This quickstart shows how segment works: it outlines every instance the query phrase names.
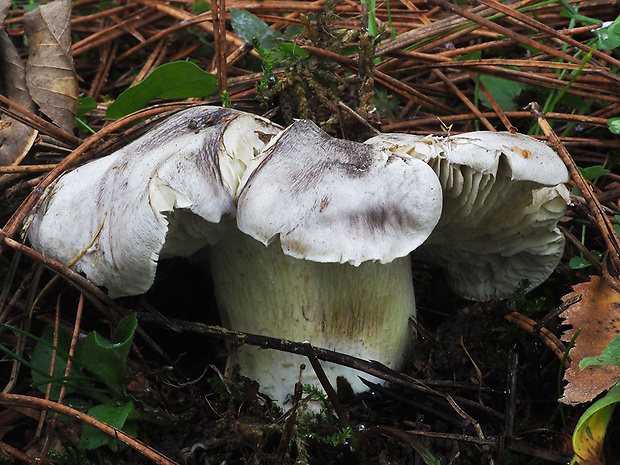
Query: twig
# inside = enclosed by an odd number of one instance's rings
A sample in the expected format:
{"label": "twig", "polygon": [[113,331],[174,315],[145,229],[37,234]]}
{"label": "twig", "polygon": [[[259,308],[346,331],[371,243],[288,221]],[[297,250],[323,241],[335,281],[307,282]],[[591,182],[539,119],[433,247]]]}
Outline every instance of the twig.
{"label": "twig", "polygon": [[213,25],[213,29],[215,49],[215,54],[214,59],[216,71],[218,92],[221,95],[227,88],[227,49],[226,14],[226,0],[213,0],[212,5]]}
{"label": "twig", "polygon": [[438,76],[476,116],[483,123],[487,130],[491,131],[495,131],[494,127],[489,121],[462,91],[440,70],[438,69],[433,69],[434,74]]}
{"label": "twig", "polygon": [[60,141],[68,144],[74,147],[81,144],[82,140],[68,133],[59,127],[34,114],[23,107],[17,104],[0,94],[0,101],[14,110],[15,112],[0,107],[0,112],[29,126]]}
{"label": "twig", "polygon": [[51,165],[27,165],[5,166],[0,166],[0,174],[26,174],[35,173],[46,172],[50,171],[58,165],[49,164]]}
{"label": "twig", "polygon": [[[516,19],[523,23],[533,27],[554,37],[570,45],[580,49],[586,53],[591,53],[596,57],[606,62],[611,66],[616,67],[620,67],[620,61],[598,50],[592,51],[592,48],[555,29],[524,14],[512,8],[494,0],[478,0],[482,3],[498,11]],[[617,81],[619,77],[605,72],[606,76],[613,80]]]}
{"label": "twig", "polygon": [[518,353],[512,350],[509,354],[508,377],[507,387],[506,406],[505,437],[512,437],[514,433],[514,426],[515,412],[516,410],[518,369],[519,364]]}
{"label": "twig", "polygon": [[110,313],[110,309],[114,309],[118,311],[120,307],[101,290],[90,281],[61,263],[46,257],[33,249],[8,237],[4,237],[4,243],[51,270],[55,272],[74,285],[79,290],[107,317],[112,321],[118,320]]}
{"label": "twig", "polygon": [[113,427],[91,416],[70,407],[51,401],[29,396],[13,394],[0,393],[0,404],[10,408],[18,406],[50,411],[73,418],[95,428],[127,445],[140,453],[158,465],[178,465],[178,463],[167,457],[149,446],[125,433],[121,430]]}
{"label": "twig", "polygon": [[523,44],[534,48],[548,54],[570,62],[581,64],[581,60],[532,39],[524,35],[515,32],[468,10],[448,2],[447,0],[427,0],[433,4],[439,6],[451,12],[468,19],[480,25]]}
{"label": "twig", "polygon": [[315,354],[314,349],[308,341],[304,341],[302,345],[311,364],[321,384],[331,403],[340,422],[342,428],[352,427],[351,426],[346,413],[343,408],[338,398],[337,394],[326,375]]}
{"label": "twig", "polygon": [[[540,331],[542,341],[556,356],[560,360],[562,360],[566,352],[566,348],[562,342],[552,333],[548,329],[543,327]],[[508,321],[514,324],[532,334],[535,334],[535,329],[537,325],[535,321],[517,312],[512,312],[503,317]]]}
{"label": "twig", "polygon": [[595,195],[590,184],[585,179],[578,168],[572,157],[553,130],[542,113],[539,103],[533,102],[526,107],[537,121],[546,136],[553,147],[558,153],[567,167],[571,177],[581,191],[595,223],[600,231],[609,252],[612,263],[617,275],[620,271],[620,242],[608,217],[604,214],[602,206]]}
{"label": "twig", "polygon": [[[201,323],[168,318],[174,325],[176,329],[186,332],[205,335],[242,344],[246,343],[266,349],[273,349],[305,356],[306,351],[302,343],[290,341],[283,339],[230,330],[217,326],[212,326]],[[358,370],[389,382],[403,386],[428,392],[435,392],[416,379],[401,374],[379,363],[365,360],[330,350],[312,347],[316,358]],[[167,326],[158,318],[146,313],[138,313],[138,319],[142,324],[148,323],[160,326]]]}

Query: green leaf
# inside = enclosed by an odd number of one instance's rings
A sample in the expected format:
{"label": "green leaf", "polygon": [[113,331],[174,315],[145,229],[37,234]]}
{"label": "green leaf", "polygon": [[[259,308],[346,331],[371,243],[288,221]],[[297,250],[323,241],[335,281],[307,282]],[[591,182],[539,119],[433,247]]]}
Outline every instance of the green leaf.
{"label": "green leaf", "polygon": [[569,268],[572,269],[583,269],[588,267],[592,264],[587,260],[583,258],[579,257],[572,257],[569,262]]}
{"label": "green leaf", "polygon": [[211,5],[204,0],[197,0],[192,3],[192,14],[197,15],[211,11]]}
{"label": "green leaf", "polygon": [[[507,111],[518,109],[519,107],[515,100],[516,98],[527,86],[526,84],[492,76],[480,76],[480,80],[498,103],[502,110]],[[490,108],[492,107],[484,95],[481,94],[481,102]]]}
{"label": "green leaf", "polygon": [[[67,362],[67,356],[69,351],[71,340],[71,334],[61,328],[58,335],[58,350],[55,357],[54,372],[50,380],[49,375],[43,375],[49,373],[51,364],[53,350],[54,330],[54,326],[47,326],[44,330],[40,341],[36,344],[31,357],[32,372],[31,372],[33,383],[41,392],[45,393],[49,382],[52,381],[50,396],[51,400],[58,400],[64,378]],[[66,385],[66,393],[89,393],[91,384],[75,378],[84,377],[79,364],[73,364],[71,368],[71,375]],[[78,359],[82,348],[82,344],[78,342],[75,353]]]}
{"label": "green leaf", "polygon": [[599,177],[610,173],[610,171],[599,165],[594,165],[596,166],[592,166],[584,168],[579,168],[581,173],[586,180],[592,180]]}
{"label": "green leaf", "polygon": [[215,75],[206,72],[193,63],[186,61],[178,61],[162,65],[155,69],[140,83],[124,91],[109,107],[105,116],[110,119],[118,119],[144,107],[152,100],[156,98],[173,99],[182,99],[208,96],[217,92],[217,84]]}
{"label": "green leaf", "polygon": [[615,134],[620,134],[620,117],[615,117],[607,120],[607,123],[610,131]]}
{"label": "green leaf", "polygon": [[291,40],[297,36],[301,36],[303,33],[303,26],[297,25],[291,25],[287,26],[284,32],[284,36],[286,40],[290,41]]}
{"label": "green leaf", "polygon": [[593,31],[597,38],[597,42],[596,47],[600,50],[613,50],[620,46],[620,23],[618,18],[612,24],[607,27],[598,29]]}
{"label": "green leaf", "polygon": [[[114,402],[95,406],[88,410],[89,415],[105,423],[118,429],[123,429],[129,415],[134,409],[133,402],[130,401],[126,404]],[[116,439],[89,425],[84,425],[82,432],[82,436],[77,447],[82,450],[92,450],[102,446],[107,445],[116,451],[119,446]]]}
{"label": "green leaf", "polygon": [[248,44],[253,44],[253,38],[257,39],[261,47],[272,51],[276,45],[275,39],[283,39],[284,35],[280,32],[270,28],[268,24],[246,10],[242,10],[232,7],[230,11],[231,25],[234,31]]}
{"label": "green leaf", "polygon": [[589,366],[612,365],[620,365],[620,334],[614,338],[614,339],[604,350],[600,356],[588,357],[583,358],[579,363],[580,370]]}
{"label": "green leaf", "polygon": [[304,58],[309,56],[309,53],[304,49],[298,45],[288,42],[280,43],[276,44],[276,51],[280,53],[283,57],[292,58]]}
{"label": "green leaf", "polygon": [[77,116],[81,116],[97,108],[97,104],[96,100],[92,97],[80,97],[78,103]]}
{"label": "green leaf", "polygon": [[115,8],[120,6],[119,3],[111,1],[100,1],[98,5],[98,11],[104,11],[108,9]]}
{"label": "green leaf", "polygon": [[588,408],[580,418],[574,430],[572,439],[574,451],[576,455],[574,461],[581,463],[599,463],[607,427],[615,406],[620,400],[620,385],[616,383],[605,396],[597,401]]}
{"label": "green leaf", "polygon": [[82,355],[82,361],[84,366],[93,374],[106,383],[109,389],[113,391],[117,396],[122,396],[122,389],[124,385],[125,367],[128,354],[131,347],[133,335],[137,326],[137,319],[134,312],[120,321],[117,328],[115,342],[110,342],[94,331],[88,334]]}
{"label": "green leaf", "polygon": [[578,21],[585,25],[595,25],[601,23],[601,21],[597,19],[588,17],[580,14],[577,11],[573,6],[569,4],[567,0],[560,0],[560,2],[565,9],[559,13],[563,16],[568,17],[576,21]]}

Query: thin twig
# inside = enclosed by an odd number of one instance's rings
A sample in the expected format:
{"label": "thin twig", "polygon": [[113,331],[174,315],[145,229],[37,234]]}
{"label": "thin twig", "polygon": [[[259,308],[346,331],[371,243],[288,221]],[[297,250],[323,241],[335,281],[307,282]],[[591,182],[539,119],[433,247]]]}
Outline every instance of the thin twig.
{"label": "thin twig", "polygon": [[336,392],[326,375],[315,354],[314,349],[310,343],[305,340],[302,345],[309,360],[323,388],[329,399],[340,422],[342,428],[350,428],[351,424],[346,413],[343,408],[339,400]]}
{"label": "thin twig", "polygon": [[571,177],[581,191],[595,223],[600,231],[610,255],[611,260],[617,275],[620,271],[620,242],[608,217],[604,213],[603,208],[593,191],[591,186],[585,179],[578,168],[572,157],[553,130],[542,113],[541,109],[538,103],[532,101],[527,107],[537,121],[546,136],[553,147],[558,153],[568,168]]}
{"label": "thin twig", "polygon": [[34,397],[14,394],[0,393],[0,405],[10,408],[17,407],[24,407],[51,411],[80,421],[99,430],[111,437],[116,439],[132,448],[140,453],[150,460],[159,465],[177,465],[179,464],[153,448],[130,436],[121,430],[113,427],[91,416],[70,407],[51,401]]}

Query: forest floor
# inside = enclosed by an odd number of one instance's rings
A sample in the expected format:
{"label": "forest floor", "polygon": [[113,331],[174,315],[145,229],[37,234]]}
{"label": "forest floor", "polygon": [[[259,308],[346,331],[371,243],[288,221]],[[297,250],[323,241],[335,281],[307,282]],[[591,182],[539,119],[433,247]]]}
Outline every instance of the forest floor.
{"label": "forest floor", "polygon": [[[580,327],[582,346],[597,346],[585,354],[597,356],[613,339],[620,292],[617,284],[620,175],[616,162],[620,147],[620,27],[618,3],[611,0],[497,1],[393,0],[386,2],[263,0],[176,0],[78,0],[66,19],[43,17],[40,28],[53,32],[42,47],[57,48],[49,59],[36,61],[41,52],[24,19],[40,2],[14,0],[4,18],[6,37],[0,41],[0,127],[11,116],[29,127],[1,152],[0,249],[0,343],[2,348],[0,410],[0,463],[119,464],[159,463],[164,464],[529,464],[568,463],[577,452],[582,463],[620,463],[620,445],[602,440],[620,435],[617,419],[607,424],[617,400],[618,351],[593,371],[593,394],[570,405],[558,402],[567,384],[563,372],[585,355],[567,357],[575,325]],[[341,388],[336,405],[311,388],[296,397],[297,408],[279,409],[265,400],[254,382],[239,375],[227,364],[227,350],[235,343],[220,330],[213,290],[184,258],[160,263],[156,285],[143,296],[112,301],[82,278],[31,249],[18,231],[42,191],[65,170],[106,153],[131,138],[130,126],[143,118],[198,102],[227,106],[265,116],[284,126],[299,118],[311,119],[333,136],[362,141],[378,131],[426,134],[487,130],[516,131],[536,137],[569,154],[568,165],[583,174],[570,180],[571,206],[559,225],[567,239],[563,260],[547,281],[528,294],[518,291],[509,299],[475,303],[450,294],[441,271],[414,264],[419,336],[399,382],[374,386],[367,394],[349,395]],[[138,109],[137,114],[112,121],[105,111],[122,94],[163,64],[189,60],[214,76],[203,95],[172,96],[148,89],[146,101],[128,104],[125,114]],[[95,383],[76,367],[65,385],[42,383],[54,352],[38,338],[68,350],[72,332],[102,357],[96,361],[117,383]],[[34,105],[20,104],[13,67],[26,58],[41,79],[27,78]],[[129,335],[110,351],[104,342],[92,342],[94,330],[108,340],[123,316],[122,331]],[[595,399],[608,399],[595,423],[578,423]],[[163,317],[209,325],[183,333]],[[541,125],[526,106],[538,101],[549,126]],[[558,316],[581,298],[579,310],[593,318]],[[303,408],[310,398],[322,405],[321,415]],[[58,365],[65,370],[67,357],[58,354]],[[66,329],[56,340],[50,327]],[[577,377],[570,380],[577,391],[584,380]],[[16,50],[18,60],[10,58],[8,42]],[[128,438],[98,420],[125,430]],[[61,114],[44,111],[47,102]],[[125,362],[119,374],[115,356]],[[138,313],[137,325],[128,310]]]}

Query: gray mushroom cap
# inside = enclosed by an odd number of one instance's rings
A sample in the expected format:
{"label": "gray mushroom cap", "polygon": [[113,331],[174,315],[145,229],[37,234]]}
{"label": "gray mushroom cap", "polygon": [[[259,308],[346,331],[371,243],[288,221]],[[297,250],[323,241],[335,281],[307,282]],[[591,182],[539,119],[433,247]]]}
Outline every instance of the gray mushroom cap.
{"label": "gray mushroom cap", "polygon": [[521,280],[528,279],[531,288],[541,283],[552,273],[562,257],[564,239],[556,224],[567,210],[568,192],[564,184],[569,178],[566,167],[554,151],[545,144],[533,138],[519,134],[483,131],[458,135],[435,135],[423,137],[405,134],[384,134],[368,140],[368,145],[379,146],[423,160],[431,166],[441,182],[444,198],[442,216],[437,227],[427,241],[415,251],[414,257],[443,267],[453,290],[464,297],[475,300],[486,300],[493,297],[507,297]]}
{"label": "gray mushroom cap", "polygon": [[431,168],[421,161],[404,154],[396,154],[384,149],[360,143],[335,139],[325,133],[310,121],[299,121],[290,126],[274,139],[254,161],[258,166],[249,170],[243,180],[238,204],[237,221],[239,229],[266,245],[279,238],[284,253],[290,256],[320,262],[348,263],[356,266],[365,261],[388,263],[397,258],[406,256],[424,242],[436,225],[441,213],[441,187]]}
{"label": "gray mushroom cap", "polygon": [[270,138],[282,128],[258,117],[233,110],[206,106],[196,106],[173,115],[151,128],[147,133],[113,154],[84,165],[61,177],[34,218],[29,230],[29,238],[35,248],[63,263],[69,263],[85,251],[73,267],[96,284],[106,286],[111,297],[145,293],[153,283],[159,257],[189,255],[208,244],[214,243],[231,228],[228,219],[234,221],[236,188],[247,163]]}

